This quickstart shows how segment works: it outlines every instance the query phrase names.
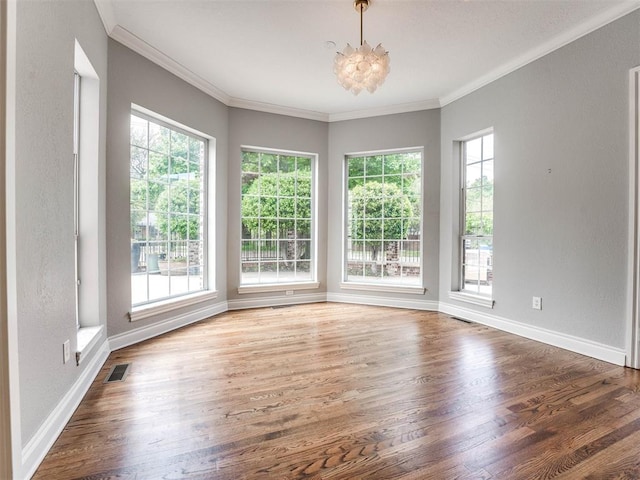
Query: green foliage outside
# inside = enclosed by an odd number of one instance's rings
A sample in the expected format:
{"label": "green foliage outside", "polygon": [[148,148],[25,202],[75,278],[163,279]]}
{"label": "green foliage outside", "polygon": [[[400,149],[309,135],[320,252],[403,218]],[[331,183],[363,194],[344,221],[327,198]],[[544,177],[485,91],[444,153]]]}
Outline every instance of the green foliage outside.
{"label": "green foliage outside", "polygon": [[478,178],[465,189],[466,212],[465,225],[465,235],[493,235],[493,183],[485,176]]}
{"label": "green foliage outside", "polygon": [[350,191],[351,211],[351,237],[355,240],[364,240],[365,245],[371,250],[372,260],[376,260],[379,249],[383,240],[400,240],[405,238],[408,231],[408,220],[414,216],[414,211],[408,196],[396,185],[392,183],[368,182],[363,185],[356,186]]}
{"label": "green foliage outside", "polygon": [[305,232],[299,232],[301,225],[309,226],[309,222],[300,222],[301,219],[307,220],[311,218],[311,171],[306,171],[283,173],[264,173],[254,179],[246,187],[241,203],[241,211],[244,227],[255,234],[254,238],[277,237],[286,237],[289,232],[301,233],[304,238],[309,236],[308,226]]}
{"label": "green foliage outside", "polygon": [[[131,144],[130,201],[132,236],[137,225],[145,220],[147,211],[157,212],[157,230],[167,239],[170,233],[174,239],[186,240],[188,238],[197,239],[201,237],[199,229],[200,195],[201,181],[195,177],[199,177],[204,150],[204,142],[198,139],[131,115]],[[188,175],[192,180],[185,179]]]}
{"label": "green foliage outside", "polygon": [[[160,232],[166,237],[171,233],[171,238],[186,239],[200,239],[200,224],[198,215],[200,211],[200,183],[196,180],[181,180],[172,183],[170,188],[166,189],[159,195],[156,203],[157,219],[157,225]],[[166,214],[171,211],[171,215]],[[185,215],[188,213],[192,215]]]}

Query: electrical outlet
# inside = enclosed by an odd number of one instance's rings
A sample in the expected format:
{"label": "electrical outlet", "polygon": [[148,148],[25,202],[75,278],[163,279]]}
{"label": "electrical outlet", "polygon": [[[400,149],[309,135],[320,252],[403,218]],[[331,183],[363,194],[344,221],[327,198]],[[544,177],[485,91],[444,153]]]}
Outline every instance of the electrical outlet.
{"label": "electrical outlet", "polygon": [[536,297],[534,296],[532,300],[532,307],[533,309],[542,310],[542,298],[540,297]]}
{"label": "electrical outlet", "polygon": [[286,296],[290,296],[294,295],[294,291],[292,290],[288,290],[284,293],[286,293]]}
{"label": "electrical outlet", "polygon": [[63,343],[63,363],[67,363],[70,359],[70,340],[68,340]]}

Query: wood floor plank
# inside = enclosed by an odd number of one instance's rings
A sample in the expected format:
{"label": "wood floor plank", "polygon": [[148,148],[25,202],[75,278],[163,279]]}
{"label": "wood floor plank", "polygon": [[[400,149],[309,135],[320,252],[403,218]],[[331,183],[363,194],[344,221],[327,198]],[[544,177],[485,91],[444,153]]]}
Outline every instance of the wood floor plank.
{"label": "wood floor plank", "polygon": [[[33,477],[37,479],[325,479],[454,479],[637,478],[640,447],[640,373],[478,325],[458,321],[439,313],[334,303],[318,304],[228,312],[162,336],[112,353],[72,418]],[[102,384],[112,365],[131,362],[130,373],[123,383]]]}

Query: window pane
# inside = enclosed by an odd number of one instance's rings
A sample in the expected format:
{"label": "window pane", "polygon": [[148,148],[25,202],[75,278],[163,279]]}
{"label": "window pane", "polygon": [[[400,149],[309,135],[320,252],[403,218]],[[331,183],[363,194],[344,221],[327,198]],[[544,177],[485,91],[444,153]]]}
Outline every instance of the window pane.
{"label": "window pane", "polygon": [[170,134],[170,130],[163,126],[156,124],[152,122],[149,122],[149,149],[158,153],[169,154]]}
{"label": "window pane", "polygon": [[494,155],[493,150],[493,135],[488,135],[484,137],[483,138],[483,152],[482,159],[484,160],[493,159]]}
{"label": "window pane", "polygon": [[148,147],[148,122],[141,118],[131,115],[131,145],[135,145],[147,149]]}
{"label": "window pane", "polygon": [[466,151],[466,164],[469,164],[481,161],[482,138],[478,138],[473,140],[466,142],[465,153]]}

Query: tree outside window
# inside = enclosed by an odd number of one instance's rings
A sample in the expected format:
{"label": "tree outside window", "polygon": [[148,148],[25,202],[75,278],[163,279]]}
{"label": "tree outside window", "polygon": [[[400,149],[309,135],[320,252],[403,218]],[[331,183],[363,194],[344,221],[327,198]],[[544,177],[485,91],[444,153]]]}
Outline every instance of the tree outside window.
{"label": "tree outside window", "polygon": [[422,150],[347,157],[347,243],[345,263],[345,281],[383,283],[405,285],[421,285],[421,273]]}

